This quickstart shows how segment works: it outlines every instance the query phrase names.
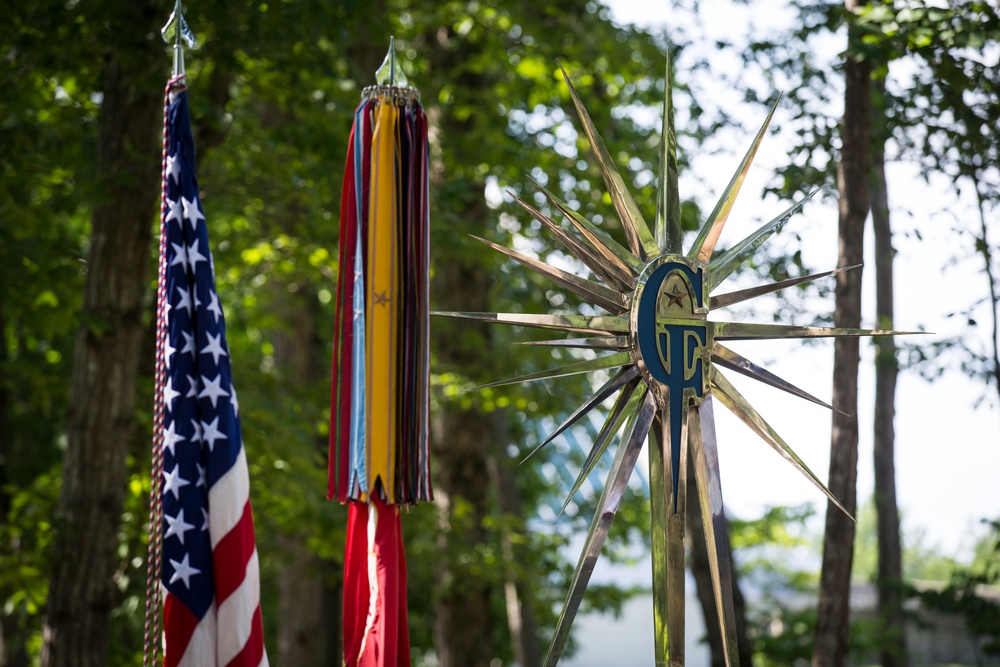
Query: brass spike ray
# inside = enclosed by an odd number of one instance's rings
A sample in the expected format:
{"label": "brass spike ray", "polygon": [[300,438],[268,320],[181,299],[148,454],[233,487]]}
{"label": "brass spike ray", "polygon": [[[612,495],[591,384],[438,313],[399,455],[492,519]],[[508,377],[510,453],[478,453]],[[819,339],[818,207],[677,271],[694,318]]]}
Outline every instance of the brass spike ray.
{"label": "brass spike ray", "polygon": [[696,238],[693,245],[688,253],[688,257],[707,264],[709,261],[751,165],[753,159],[776,109],[780,98],[779,94],[755,139],[709,217]]}
{"label": "brass spike ray", "polygon": [[612,200],[633,253],[641,260],[647,260],[659,255],[659,249],[654,238],[626,186],[606,147],[576,91],[565,69],[560,65],[563,77],[567,85],[572,101],[583,124],[585,132],[593,149]]}
{"label": "brass spike ray", "polygon": [[508,190],[508,195],[532,216],[546,227],[573,255],[584,263],[598,276],[607,283],[621,292],[631,292],[635,286],[635,278],[627,268],[611,263],[604,259],[600,252],[569,233],[547,216]]}
{"label": "brass spike ray", "polygon": [[682,235],[678,178],[677,151],[673,109],[670,52],[668,47],[666,51],[666,62],[664,80],[664,107],[661,131],[661,147],[656,217],[654,227],[655,240],[661,252],[668,254],[678,254],[682,252],[681,243]]}
{"label": "brass spike ray", "polygon": [[512,325],[561,330],[566,332],[599,335],[623,334],[629,332],[629,323],[627,317],[534,314],[526,313],[499,313],[444,311],[434,311],[431,315],[441,317],[508,324]]}
{"label": "brass spike ray", "polygon": [[736,619],[732,594],[732,576],[727,527],[724,511],[712,396],[708,394],[697,408],[689,411],[689,445],[705,539],[716,609],[722,638],[725,665],[739,667],[740,662],[736,633]]}
{"label": "brass spike ray", "polygon": [[748,237],[722,254],[718,259],[710,263],[710,272],[709,293],[726,279],[768,239],[771,235],[780,230],[787,221],[807,202],[817,193],[823,189],[822,187],[814,190],[802,200],[792,206],[776,218],[764,225]]}
{"label": "brass spike ray", "polygon": [[488,388],[531,381],[550,379],[599,370],[634,364],[634,354],[630,351],[624,351],[597,358],[574,363],[563,366],[477,386],[466,391],[473,391]]}
{"label": "brass spike ray", "polygon": [[633,366],[626,368],[622,368],[610,379],[587,401],[580,406],[547,437],[528,454],[524,460],[531,457],[547,444],[599,404],[624,385],[639,376],[638,367]]}
{"label": "brass spike ray", "polygon": [[563,513],[594,469],[615,436],[621,429],[627,418],[636,412],[644,399],[648,390],[639,380],[633,380],[625,385],[616,400],[591,448],[580,470],[572,488],[568,494],[560,510],[559,515]]}
{"label": "brass spike ray", "polygon": [[613,520],[655,415],[656,405],[652,393],[648,393],[639,411],[634,414],[624,437],[616,452],[607,480],[597,505],[569,590],[544,662],[545,667],[554,667],[562,654],[573,622]]}
{"label": "brass spike ray", "polygon": [[630,348],[630,342],[628,336],[605,336],[603,337],[578,338],[543,340],[525,341],[518,341],[514,344],[523,345],[557,347],[594,349],[605,350],[618,350]]}
{"label": "brass spike ray", "polygon": [[711,308],[715,309],[730,306],[763,295],[779,291],[788,287],[794,286],[861,267],[861,263],[847,267],[787,280],[714,296],[711,296]]}
{"label": "brass spike ray", "polygon": [[715,340],[738,340],[761,339],[836,337],[886,336],[891,335],[914,334],[927,332],[911,332],[887,330],[872,330],[853,328],[800,326],[790,325],[728,322],[708,322],[714,331]]}
{"label": "brass spike ray", "polygon": [[485,239],[474,235],[469,235],[473,238],[566,288],[583,298],[591,300],[595,304],[614,314],[620,314],[629,310],[630,305],[629,300],[625,295],[605,286],[551,266],[537,259],[532,258]]}
{"label": "brass spike ray", "polygon": [[839,508],[853,520],[855,518],[851,514],[798,456],[748,402],[720,371],[710,366],[710,379],[714,395],[724,405],[797,469],[819,489]]}
{"label": "brass spike ray", "polygon": [[536,181],[532,180],[535,184],[558,210],[568,219],[609,262],[620,264],[633,276],[633,280],[643,270],[644,264],[631,251],[620,244],[609,234],[592,223],[583,216],[569,207],[567,203]]}
{"label": "brass spike ray", "polygon": [[712,354],[712,361],[717,364],[799,397],[831,410],[837,410],[830,405],[786,381],[735,352],[716,342]]}

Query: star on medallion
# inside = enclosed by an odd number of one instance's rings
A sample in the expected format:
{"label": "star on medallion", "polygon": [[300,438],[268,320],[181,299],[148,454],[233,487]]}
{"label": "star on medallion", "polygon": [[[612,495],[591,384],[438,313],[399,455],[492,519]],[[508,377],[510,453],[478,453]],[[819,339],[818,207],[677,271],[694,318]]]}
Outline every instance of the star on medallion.
{"label": "star on medallion", "polygon": [[671,305],[675,305],[682,306],[684,297],[687,296],[685,292],[679,290],[678,286],[674,286],[673,291],[664,294],[669,300]]}
{"label": "star on medallion", "polygon": [[392,302],[390,298],[385,291],[374,293],[374,305],[378,306],[379,305],[385,306]]}

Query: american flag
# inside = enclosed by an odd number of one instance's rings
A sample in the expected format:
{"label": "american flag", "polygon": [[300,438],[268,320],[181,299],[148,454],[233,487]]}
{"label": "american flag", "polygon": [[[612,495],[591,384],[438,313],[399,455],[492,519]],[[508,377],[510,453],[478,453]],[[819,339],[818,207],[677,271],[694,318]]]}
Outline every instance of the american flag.
{"label": "american flag", "polygon": [[166,590],[164,614],[165,666],[267,666],[260,609],[259,563],[249,496],[248,464],[242,442],[237,395],[233,386],[223,313],[215,287],[214,268],[195,170],[195,154],[186,92],[180,91],[167,106],[163,215],[165,263],[162,309],[166,310],[166,334],[162,352],[166,380],[160,394],[163,406],[161,501],[162,505],[162,581]]}

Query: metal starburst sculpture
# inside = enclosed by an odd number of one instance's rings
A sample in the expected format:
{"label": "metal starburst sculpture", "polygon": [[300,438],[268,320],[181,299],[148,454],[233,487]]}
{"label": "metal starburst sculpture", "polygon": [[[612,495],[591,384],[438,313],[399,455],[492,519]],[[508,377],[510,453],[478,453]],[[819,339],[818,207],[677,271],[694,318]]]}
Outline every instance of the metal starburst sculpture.
{"label": "metal starburst sculpture", "polygon": [[709,321],[708,312],[853,268],[849,267],[728,293],[713,292],[805,203],[815,191],[735,245],[713,257],[714,250],[757,149],[773,115],[771,111],[711,214],[687,251],[683,252],[669,60],[666,75],[656,219],[652,230],[644,219],[564,69],[563,75],[601,171],[629,247],[625,247],[539,184],[541,191],[576,231],[569,231],[526,202],[514,199],[596,275],[598,281],[585,279],[483,239],[479,240],[608,312],[599,316],[547,314],[435,312],[440,316],[557,330],[570,334],[566,339],[535,341],[531,344],[596,350],[607,355],[483,386],[488,387],[598,371],[611,371],[611,378],[589,399],[573,412],[532,454],[617,392],[617,397],[567,499],[564,510],[624,424],[625,428],[597,505],[544,665],[556,665],[643,444],[648,440],[656,665],[684,665],[684,547],[687,470],[691,459],[710,560],[711,575],[727,664],[738,664],[730,564],[722,498],[714,417],[715,402],[722,403],[845,512],[841,503],[719,370],[724,367],[828,408],[826,404],[726,347],[730,340],[890,335],[905,332]]}

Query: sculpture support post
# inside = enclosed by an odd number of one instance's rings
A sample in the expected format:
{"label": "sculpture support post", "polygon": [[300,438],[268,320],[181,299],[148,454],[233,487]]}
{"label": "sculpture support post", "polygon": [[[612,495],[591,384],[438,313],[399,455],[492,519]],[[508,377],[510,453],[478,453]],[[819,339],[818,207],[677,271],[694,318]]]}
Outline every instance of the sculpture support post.
{"label": "sculpture support post", "polygon": [[660,410],[659,420],[651,435],[649,445],[649,478],[651,519],[651,543],[655,652],[655,664],[659,667],[684,667],[685,563],[684,541],[685,532],[687,448],[682,445],[686,440],[687,410],[685,402],[682,411],[682,430],[678,486],[676,505],[672,490],[672,469],[670,453],[670,430],[664,426],[670,423],[669,404]]}

